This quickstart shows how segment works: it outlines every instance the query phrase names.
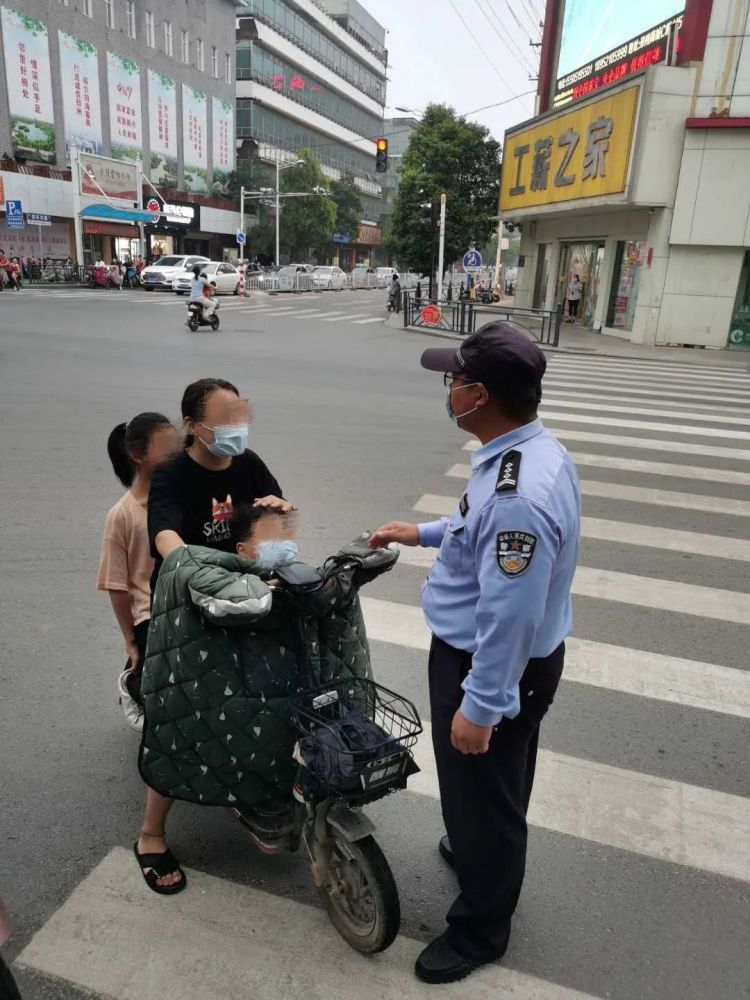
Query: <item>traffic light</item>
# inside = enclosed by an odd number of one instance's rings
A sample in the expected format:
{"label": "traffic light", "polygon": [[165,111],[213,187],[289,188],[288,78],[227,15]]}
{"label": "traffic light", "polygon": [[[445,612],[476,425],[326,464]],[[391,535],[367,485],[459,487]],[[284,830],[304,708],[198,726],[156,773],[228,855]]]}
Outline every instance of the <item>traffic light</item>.
{"label": "traffic light", "polygon": [[384,173],[387,171],[388,157],[388,140],[383,137],[376,139],[376,173]]}

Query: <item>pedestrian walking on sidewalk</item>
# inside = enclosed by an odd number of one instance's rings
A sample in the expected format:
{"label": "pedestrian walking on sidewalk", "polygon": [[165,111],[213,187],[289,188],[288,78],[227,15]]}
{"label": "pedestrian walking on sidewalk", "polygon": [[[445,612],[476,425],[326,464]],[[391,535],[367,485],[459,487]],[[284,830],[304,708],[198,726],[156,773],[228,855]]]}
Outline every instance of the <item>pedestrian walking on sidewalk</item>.
{"label": "pedestrian walking on sidewalk", "polygon": [[568,322],[572,323],[578,318],[578,310],[583,291],[583,287],[578,274],[574,274],[569,283],[566,294],[568,306]]}
{"label": "pedestrian walking on sidewalk", "polygon": [[546,360],[540,349],[511,325],[490,322],[456,348],[432,348],[422,354],[422,367],[445,374],[448,416],[482,443],[472,458],[472,477],[453,517],[422,524],[388,522],[374,533],[370,544],[375,547],[394,543],[440,547],[423,590],[423,606],[433,637],[428,660],[433,743],[447,835],[440,843],[440,854],[455,868],[461,890],[447,916],[448,930],[426,947],[416,962],[417,977],[431,984],[456,981],[504,955],[524,876],[527,840],[527,811],[532,789],[541,720],[551,704],[562,673],[565,638],[572,632],[571,587],[578,555],[580,528],[580,491],[575,467],[563,446],[547,432],[537,415]]}

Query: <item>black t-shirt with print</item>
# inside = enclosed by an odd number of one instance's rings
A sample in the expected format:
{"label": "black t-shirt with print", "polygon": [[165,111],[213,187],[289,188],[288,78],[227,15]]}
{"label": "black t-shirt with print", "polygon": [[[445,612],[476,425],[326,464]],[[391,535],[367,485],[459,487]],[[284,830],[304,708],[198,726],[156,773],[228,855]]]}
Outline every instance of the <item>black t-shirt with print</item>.
{"label": "black t-shirt with print", "polygon": [[151,553],[157,562],[151,581],[152,595],[162,560],[155,547],[155,539],[159,532],[169,529],[177,532],[186,544],[201,545],[229,552],[234,551],[230,535],[229,522],[234,504],[240,502],[252,503],[256,499],[269,495],[282,496],[280,486],[263,461],[254,452],[248,450],[234,458],[227,469],[217,471],[205,469],[184,452],[155,471],[148,499],[148,530]]}

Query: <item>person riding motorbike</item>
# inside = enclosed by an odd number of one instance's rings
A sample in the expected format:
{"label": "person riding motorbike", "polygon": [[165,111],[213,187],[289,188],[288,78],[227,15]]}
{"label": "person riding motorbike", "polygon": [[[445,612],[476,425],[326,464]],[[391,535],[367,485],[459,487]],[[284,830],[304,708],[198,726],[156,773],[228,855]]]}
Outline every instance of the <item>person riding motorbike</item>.
{"label": "person riding motorbike", "polygon": [[190,298],[188,304],[199,303],[202,308],[202,319],[206,320],[212,315],[217,305],[208,298],[204,290],[209,289],[210,296],[210,284],[205,273],[201,273],[200,265],[196,264],[192,269],[194,278],[191,282]]}

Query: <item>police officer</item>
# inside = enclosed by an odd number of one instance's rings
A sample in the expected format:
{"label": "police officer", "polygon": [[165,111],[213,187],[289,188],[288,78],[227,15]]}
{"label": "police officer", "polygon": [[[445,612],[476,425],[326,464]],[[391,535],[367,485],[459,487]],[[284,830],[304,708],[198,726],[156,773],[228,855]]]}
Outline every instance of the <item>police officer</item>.
{"label": "police officer", "polygon": [[456,869],[460,892],[447,916],[448,930],[426,947],[416,962],[417,977],[432,984],[456,981],[504,954],[525,871],[528,807],[534,775],[540,723],[552,701],[562,673],[565,639],[572,627],[570,592],[579,548],[580,496],[576,469],[562,445],[547,432],[537,414],[546,359],[540,348],[511,326],[492,321],[458,347],[426,349],[421,360],[423,368],[444,373],[448,414],[459,426],[477,437],[482,445],[472,456],[472,476],[453,516],[417,525],[391,521],[373,534],[371,545],[404,544],[440,547],[422,592],[424,611],[433,636],[428,660],[432,733],[446,833],[439,852]]}

